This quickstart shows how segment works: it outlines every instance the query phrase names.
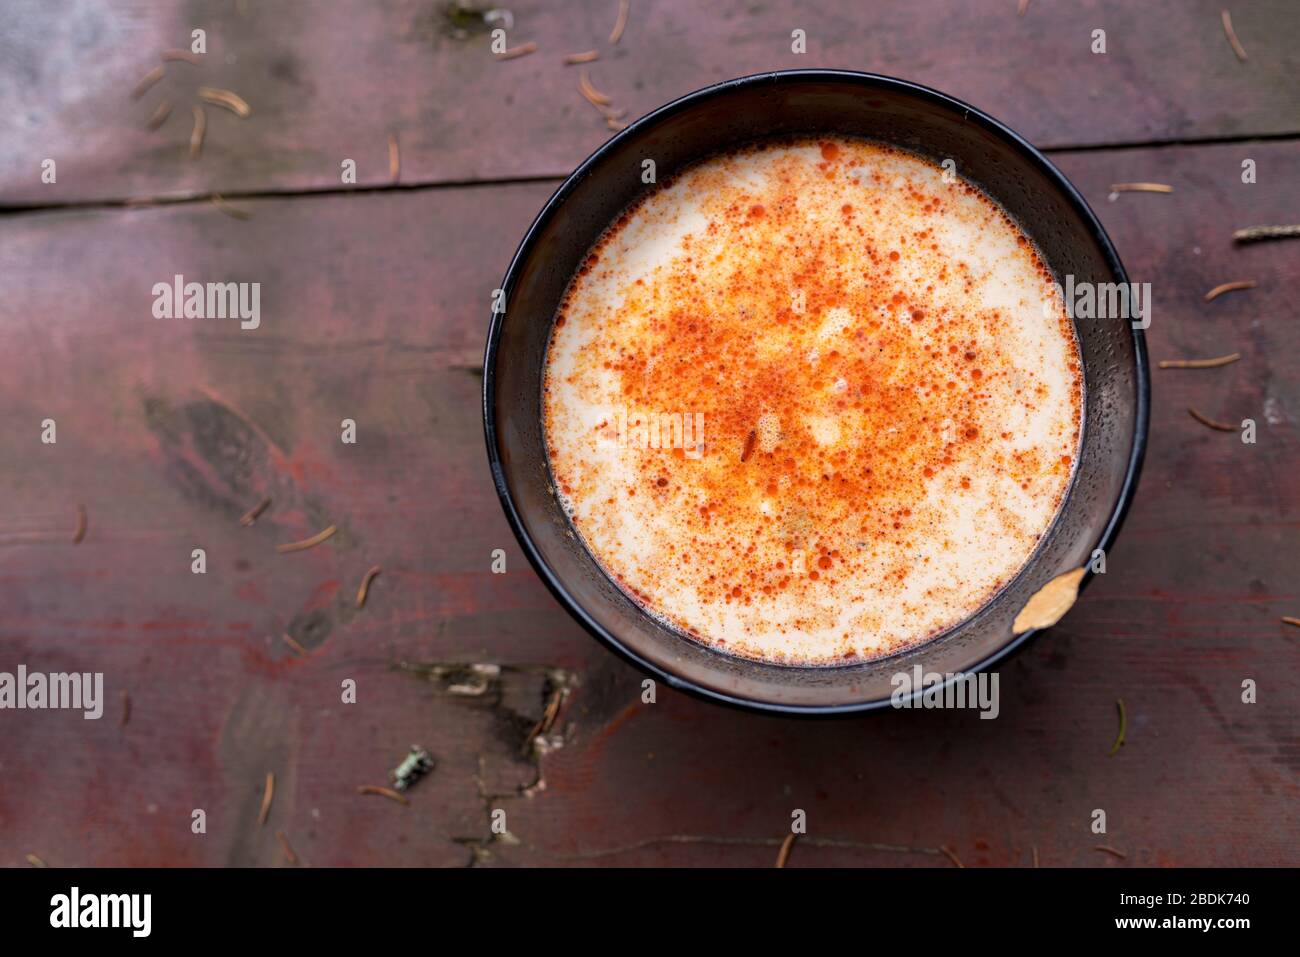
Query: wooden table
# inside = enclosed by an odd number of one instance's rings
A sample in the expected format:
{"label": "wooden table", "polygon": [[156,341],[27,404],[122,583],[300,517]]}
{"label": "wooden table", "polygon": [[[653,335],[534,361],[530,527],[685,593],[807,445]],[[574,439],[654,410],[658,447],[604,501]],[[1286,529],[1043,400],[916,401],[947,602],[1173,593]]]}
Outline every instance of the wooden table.
{"label": "wooden table", "polygon": [[[623,38],[610,44],[616,0],[511,3],[510,46],[536,41],[536,53],[497,63],[486,25],[438,0],[254,3],[188,4],[19,1],[0,37],[0,204],[0,467],[0,670],[104,672],[106,715],[96,722],[69,711],[0,711],[0,863],[21,866],[29,853],[53,865],[288,865],[278,831],[304,865],[771,864],[796,807],[809,818],[789,865],[951,866],[942,845],[971,865],[1061,866],[1298,864],[1298,638],[1280,617],[1299,614],[1300,341],[1294,304],[1300,243],[1233,244],[1234,227],[1300,220],[1300,21],[1291,0],[1230,1],[1247,61],[1233,55],[1218,1],[1107,2],[938,2],[827,3],[634,1]],[[659,688],[657,704],[641,704],[641,676],[585,634],[542,588],[509,533],[488,478],[481,431],[479,366],[491,295],[523,230],[563,175],[610,133],[562,55],[598,49],[590,77],[633,117],[713,80],[770,69],[829,66],[889,73],[934,86],[986,109],[1047,149],[1101,216],[1134,279],[1154,286],[1153,359],[1242,354],[1241,362],[1214,370],[1155,371],[1151,443],[1135,504],[1103,575],[1065,620],[1003,668],[1001,718],[982,722],[971,712],[894,712],[838,721],[781,719],[738,712]],[[151,286],[175,276],[261,283],[261,325],[153,318]],[[356,789],[381,784],[414,742],[439,762],[403,806]],[[247,119],[210,104],[200,157],[187,158],[200,85],[234,89],[253,109]],[[207,31],[203,62],[169,61],[163,81],[133,101],[131,87],[197,27]],[[1195,423],[1188,405],[1218,419],[1257,421],[1256,445]],[[541,751],[529,744],[560,680],[573,683]],[[325,545],[284,555],[275,546],[338,526]],[[1126,180],[1170,183],[1173,194],[1108,193]],[[1236,279],[1259,284],[1205,303],[1207,289]],[[1127,741],[1114,757],[1118,698],[1128,709]],[[363,610],[354,601],[363,574],[381,564]],[[250,528],[239,517],[268,495],[273,502]],[[164,99],[174,108],[159,130],[145,124]],[[275,780],[267,822],[259,824],[267,773]],[[1108,834],[1090,832],[1092,809],[1106,809]],[[1240,701],[1245,678],[1258,682],[1258,703]],[[340,441],[342,419],[356,421],[356,444]],[[192,549],[205,549],[206,574],[192,574]],[[72,543],[80,504],[88,519],[83,541]],[[792,53],[792,30],[806,31],[807,53]],[[1255,160],[1257,183],[1242,183],[1242,160]],[[474,663],[501,667],[495,678],[467,673]],[[493,550],[504,549],[507,573],[491,573]],[[42,183],[42,160],[55,160],[57,182]],[[42,443],[43,420],[55,419],[57,442]],[[193,810],[205,810],[206,834],[191,832]],[[1094,29],[1106,30],[1106,53],[1092,53]],[[513,840],[492,833],[498,809]]]}

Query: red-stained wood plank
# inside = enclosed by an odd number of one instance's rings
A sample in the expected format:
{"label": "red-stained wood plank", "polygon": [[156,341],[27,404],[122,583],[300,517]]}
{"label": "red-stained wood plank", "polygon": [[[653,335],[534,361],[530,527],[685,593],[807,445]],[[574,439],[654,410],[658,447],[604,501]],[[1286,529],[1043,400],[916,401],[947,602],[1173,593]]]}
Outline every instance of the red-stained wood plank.
{"label": "red-stained wood plank", "polygon": [[[552,612],[569,636],[561,647],[546,646],[527,614],[547,599],[512,547],[512,573],[490,575],[491,548],[512,546],[484,472],[477,374],[490,293],[480,278],[505,258],[542,196],[533,187],[249,203],[254,219],[234,220],[207,203],[128,212],[74,212],[10,218],[0,264],[11,295],[1,321],[7,399],[15,400],[0,439],[7,503],[0,511],[0,668],[104,671],[109,700],[105,719],[85,722],[79,714],[5,711],[0,739],[0,860],[19,863],[30,852],[53,864],[276,864],[283,860],[273,832],[283,828],[307,864],[465,864],[489,829],[485,794],[518,791],[537,773],[519,753],[521,735],[543,713],[543,688],[533,674],[507,674],[503,693],[463,699],[392,668],[401,661],[501,661],[488,638],[513,637],[523,664],[563,665],[587,650],[585,638]],[[150,285],[178,272],[263,282],[261,328],[153,319]],[[440,767],[412,792],[410,808],[354,793],[360,784],[382,784],[413,742],[433,752]],[[490,200],[498,227],[459,252],[447,239]],[[316,550],[277,555],[275,544],[304,538],[330,522],[341,531]],[[267,828],[255,825],[265,774],[277,774],[276,799]],[[383,565],[362,611],[354,608],[357,585],[370,564]],[[268,493],[275,499],[252,528],[239,527],[238,516]],[[76,502],[86,504],[90,525],[81,545],[70,544]],[[188,822],[195,807],[208,811],[208,835],[191,836]],[[304,661],[279,637],[286,629],[314,653]],[[339,442],[344,417],[359,423],[355,447]],[[57,421],[57,444],[39,444],[40,421]],[[341,681],[358,682],[358,704],[341,704]],[[190,573],[194,547],[207,550],[207,574]],[[131,696],[131,721],[117,727],[121,692]],[[16,544],[27,533],[49,533],[48,544]]]}
{"label": "red-stained wood plank", "polygon": [[[1244,353],[1241,363],[1210,371],[1156,371],[1151,444],[1139,496],[1104,575],[1063,622],[1001,670],[1001,717],[908,711],[833,722],[768,718],[732,711],[659,688],[656,705],[641,704],[641,676],[588,638],[553,601],[523,561],[495,502],[483,456],[476,374],[490,297],[516,241],[553,183],[242,201],[246,222],[199,202],[136,210],[79,210],[6,216],[0,311],[0,463],[8,492],[0,514],[0,669],[104,671],[109,714],[96,723],[65,712],[4,712],[0,752],[0,863],[35,853],[53,864],[283,864],[274,832],[283,829],[306,864],[770,864],[795,808],[808,811],[809,834],[789,863],[945,866],[944,844],[969,864],[1028,864],[1035,845],[1045,865],[1120,866],[1092,846],[1121,846],[1131,864],[1297,864],[1297,632],[1278,620],[1300,610],[1297,588],[1297,329],[1289,318],[1298,262],[1294,244],[1232,245],[1233,227],[1277,220],[1300,206],[1300,147],[1259,144],[1069,153],[1057,158],[1101,214],[1134,279],[1154,284],[1153,358]],[[152,319],[152,286],[175,275],[263,282],[261,327],[244,332],[231,322]],[[407,809],[354,790],[383,778],[414,742],[441,759]],[[486,662],[511,667],[478,698],[394,669],[401,662]],[[557,725],[562,746],[537,760],[522,746],[548,695],[541,669],[562,669],[578,678]],[[1197,425],[1184,411],[1190,403],[1217,417],[1252,416],[1260,425],[1256,446]],[[341,531],[315,550],[281,556],[274,548],[332,523]],[[1107,196],[1110,182],[1168,181],[1175,193]],[[256,823],[265,772],[277,773],[276,801],[265,829]],[[519,845],[488,841],[491,810],[502,809]],[[360,576],[375,562],[384,566],[362,611],[353,607]],[[1112,758],[1117,697],[1128,706],[1128,743]],[[1253,278],[1258,288],[1202,302],[1212,285]],[[251,529],[237,519],[266,493],[275,501]],[[76,502],[88,507],[86,540],[70,545]],[[1092,808],[1110,817],[1104,840],[1087,831]],[[190,811],[208,810],[208,834],[189,834]],[[1240,682],[1259,681],[1259,704],[1240,704]],[[190,550],[207,549],[207,575],[190,574]],[[341,419],[358,421],[357,445],[339,442]],[[300,659],[278,636],[286,628],[312,652]],[[58,421],[58,444],[39,443],[42,419]],[[1259,183],[1240,183],[1241,159],[1256,159]],[[506,549],[508,573],[490,574],[491,549]],[[357,705],[339,702],[344,678],[359,682]],[[129,724],[116,724],[121,691],[133,700]],[[61,541],[18,545],[13,537],[35,531]]]}
{"label": "red-stained wood plank", "polygon": [[[602,117],[577,93],[578,67],[563,65],[564,54],[595,48],[602,58],[589,67],[594,82],[634,118],[697,88],[731,77],[777,69],[831,67],[887,73],[936,87],[992,113],[1040,145],[1051,147],[1300,133],[1300,103],[1294,95],[1300,29],[1291,0],[1258,0],[1234,5],[1234,23],[1250,59],[1239,63],[1222,32],[1219,0],[1085,0],[1068,4],[1035,2],[1018,18],[1014,0],[980,3],[916,0],[806,4],[733,0],[705,5],[672,0],[633,0],[627,30],[616,47],[607,41],[618,8],[615,0],[513,3],[508,43],[537,42],[537,54],[497,63],[485,23],[457,33],[446,2],[344,0],[193,5],[142,0],[108,6],[99,3],[47,4],[25,0],[7,14],[0,50],[10,82],[0,86],[0,114],[11,118],[11,134],[0,141],[0,204],[40,205],[170,194],[238,193],[342,188],[341,162],[353,159],[359,185],[389,182],[389,136],[398,136],[402,182],[425,183],[564,175],[610,134]],[[254,110],[247,120],[211,105],[201,158],[187,159],[196,91],[203,84],[234,89]],[[135,103],[128,95],[166,48],[187,47],[194,28],[208,31],[204,64],[169,63],[167,77]],[[171,117],[154,133],[145,128],[151,113],[165,98],[175,104]],[[41,182],[44,159],[57,161],[57,183]],[[1106,53],[1092,53],[1094,29],[1106,31]],[[806,34],[806,54],[791,52],[795,29]]]}

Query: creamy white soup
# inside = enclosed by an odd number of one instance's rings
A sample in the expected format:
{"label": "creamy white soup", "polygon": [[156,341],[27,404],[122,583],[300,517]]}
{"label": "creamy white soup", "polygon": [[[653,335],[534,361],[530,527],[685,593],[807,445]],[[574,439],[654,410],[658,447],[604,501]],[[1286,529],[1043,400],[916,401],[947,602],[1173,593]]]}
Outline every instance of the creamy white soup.
{"label": "creamy white soup", "polygon": [[545,434],[556,491],[584,544],[614,582],[650,613],[690,638],[731,654],[795,665],[839,664],[887,655],[928,640],[972,615],[1020,570],[1052,523],[1070,482],[1080,439],[1083,391],[1077,340],[1049,271],[1021,228],[980,190],[924,158],[865,141],[835,138],[767,144],[713,158],[652,190],[606,231],[570,283],[550,337],[544,391]]}

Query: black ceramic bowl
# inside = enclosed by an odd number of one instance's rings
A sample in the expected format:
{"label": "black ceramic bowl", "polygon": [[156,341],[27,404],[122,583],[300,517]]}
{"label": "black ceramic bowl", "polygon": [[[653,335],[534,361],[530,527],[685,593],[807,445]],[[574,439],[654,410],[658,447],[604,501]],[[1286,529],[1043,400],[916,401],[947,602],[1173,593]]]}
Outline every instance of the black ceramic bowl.
{"label": "black ceramic bowl", "polygon": [[1002,204],[1034,240],[1060,282],[1127,283],[1127,276],[1107,235],[1078,192],[1040,152],[1011,130],[985,114],[941,93],[893,78],[844,71],[808,70],[762,74],[724,82],[681,98],[642,118],[598,149],[558,188],[525,235],[504,279],[505,312],[492,314],[484,367],[484,415],[488,455],[496,488],[508,520],[538,574],[572,615],[598,638],[671,686],[758,709],[800,713],[856,711],[889,705],[894,675],[919,663],[927,672],[968,673],[990,668],[1034,634],[1012,635],[1011,622],[1030,596],[1052,577],[1087,563],[1095,548],[1109,549],[1128,506],[1141,466],[1148,424],[1149,380],[1143,335],[1126,318],[1077,320],[1086,390],[1081,456],[1062,509],[1025,568],[979,612],[928,643],[888,658],[838,667],[791,667],[733,657],[696,643],[657,623],[610,581],[582,544],[553,493],[542,422],[542,382],[548,338],[559,301],[574,271],[606,227],[646,189],[640,175],[643,158],[654,158],[659,182],[711,154],[771,136],[840,134],[890,143],[935,159],[955,159],[957,171]]}

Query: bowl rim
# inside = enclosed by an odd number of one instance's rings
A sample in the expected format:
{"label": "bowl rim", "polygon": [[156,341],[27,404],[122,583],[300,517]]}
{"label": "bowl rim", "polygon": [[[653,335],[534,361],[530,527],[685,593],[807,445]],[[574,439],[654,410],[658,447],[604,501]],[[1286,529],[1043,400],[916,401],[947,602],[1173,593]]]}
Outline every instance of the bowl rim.
{"label": "bowl rim", "polygon": [[[1106,263],[1118,280],[1126,284],[1130,279],[1107,233],[1081,194],[1047,156],[1014,130],[977,108],[944,93],[913,82],[881,74],[835,69],[799,69],[757,73],[727,80],[690,92],[640,117],[596,148],[558,187],[529,226],[512,257],[501,286],[508,302],[521,265],[544,227],[594,166],[616,147],[662,121],[736,89],[771,84],[833,81],[858,85],[864,89],[904,93],[957,113],[992,133],[1045,174],[1079,216],[1101,250]],[[745,710],[790,715],[834,715],[859,714],[892,706],[889,698],[829,705],[791,705],[728,694],[680,677],[643,658],[592,618],[543,559],[522,521],[506,482],[497,446],[495,372],[499,342],[506,313],[492,311],[484,355],[482,403],[487,454],[496,492],[510,527],[534,570],[561,605],[593,636],[630,663],[673,688]],[[1141,471],[1149,436],[1150,378],[1144,332],[1129,322],[1136,367],[1136,404],[1133,441],[1122,485],[1108,521],[1093,549],[1109,550],[1130,507]],[[962,675],[980,674],[1024,647],[1041,629],[1032,629],[1015,636]],[[1081,592],[1095,575],[1088,566],[1079,587]]]}

